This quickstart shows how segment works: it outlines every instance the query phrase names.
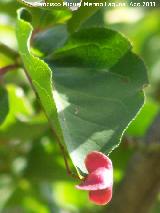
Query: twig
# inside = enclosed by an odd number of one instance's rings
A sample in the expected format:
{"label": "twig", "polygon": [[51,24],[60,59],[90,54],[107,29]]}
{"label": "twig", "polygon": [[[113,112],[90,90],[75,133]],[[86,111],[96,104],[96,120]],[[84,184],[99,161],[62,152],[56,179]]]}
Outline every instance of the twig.
{"label": "twig", "polygon": [[56,139],[62,153],[64,159],[66,170],[68,175],[72,177],[80,180],[79,176],[78,175],[73,173],[70,168],[68,162],[66,154],[64,145],[62,144],[54,129],[53,129],[51,125],[52,134],[53,133]]}
{"label": "twig", "polygon": [[11,71],[21,66],[17,64],[13,64],[11,65],[10,65],[0,68],[0,76],[1,76],[8,72],[9,71]]}

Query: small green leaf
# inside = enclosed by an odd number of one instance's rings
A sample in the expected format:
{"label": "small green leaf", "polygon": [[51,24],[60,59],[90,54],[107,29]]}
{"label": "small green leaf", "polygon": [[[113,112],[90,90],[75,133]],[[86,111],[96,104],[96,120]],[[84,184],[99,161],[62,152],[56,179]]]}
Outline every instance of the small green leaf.
{"label": "small green leaf", "polygon": [[8,95],[8,93],[6,89],[1,86],[0,87],[0,124],[1,124],[3,123],[5,119],[8,114],[9,110]]}
{"label": "small green leaf", "polygon": [[52,74],[50,69],[48,65],[38,58],[33,56],[30,52],[28,44],[31,35],[32,29],[32,27],[30,23],[23,20],[21,16],[24,12],[24,9],[20,9],[19,11],[18,9],[18,18],[16,31],[19,48],[19,50],[28,74],[39,98],[42,106],[51,124],[55,129],[56,132],[61,140],[63,140],[60,126],[56,109],[56,106],[54,102],[53,95],[52,78]]}

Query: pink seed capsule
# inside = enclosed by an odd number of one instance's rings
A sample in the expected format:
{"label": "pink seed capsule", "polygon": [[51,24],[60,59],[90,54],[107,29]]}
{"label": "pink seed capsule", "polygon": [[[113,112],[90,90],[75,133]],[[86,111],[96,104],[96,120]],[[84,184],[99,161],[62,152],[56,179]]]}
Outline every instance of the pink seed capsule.
{"label": "pink seed capsule", "polygon": [[88,174],[87,178],[79,185],[75,187],[82,190],[89,190],[93,191],[96,190],[100,190],[105,189],[109,187],[113,184],[113,175],[112,170],[107,169],[103,167],[101,167],[92,172]]}
{"label": "pink seed capsule", "polygon": [[112,197],[112,187],[110,187],[108,188],[103,190],[91,191],[89,193],[89,200],[93,203],[99,205],[105,205],[109,203],[111,201]]}
{"label": "pink seed capsule", "polygon": [[111,169],[112,167],[112,163],[110,159],[105,155],[103,153],[96,151],[92,151],[94,152],[90,152],[85,159],[85,165],[89,173],[95,170],[100,167],[104,167],[108,169]]}
{"label": "pink seed capsule", "polygon": [[105,155],[100,152],[94,151],[90,153],[86,157],[85,161],[85,165],[89,173],[88,175],[82,183],[76,186],[77,189],[90,191],[89,192],[89,200],[94,203],[98,205],[104,205],[108,203],[111,200],[112,196],[113,176],[113,169],[111,160]]}

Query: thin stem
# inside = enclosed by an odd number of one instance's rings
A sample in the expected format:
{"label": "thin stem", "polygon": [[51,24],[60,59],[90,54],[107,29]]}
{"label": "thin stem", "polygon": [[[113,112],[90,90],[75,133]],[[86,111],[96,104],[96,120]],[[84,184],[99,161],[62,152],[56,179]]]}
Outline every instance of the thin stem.
{"label": "thin stem", "polygon": [[68,162],[66,154],[64,145],[62,144],[58,136],[55,131],[52,127],[51,125],[52,134],[53,133],[55,137],[60,148],[61,152],[63,156],[66,169],[68,175],[72,177],[80,180],[79,176],[78,175],[73,173],[71,170],[69,165]]}
{"label": "thin stem", "polygon": [[13,64],[11,65],[10,65],[0,68],[0,76],[1,76],[8,72],[9,71],[11,71],[19,67],[21,67],[17,64]]}
{"label": "thin stem", "polygon": [[[43,106],[40,101],[39,101],[44,112],[49,122],[50,128],[52,132],[54,137],[56,138],[57,144],[58,144],[62,154],[64,161],[67,173],[67,175],[79,180],[80,180],[80,177],[76,174],[73,173],[70,168],[67,158],[64,145],[62,144],[60,139],[53,127],[51,123],[50,119],[45,111],[44,107]],[[34,87],[32,81],[25,68],[24,67],[24,71],[30,83],[32,88],[36,95],[38,99],[39,100],[40,100],[39,96]]]}

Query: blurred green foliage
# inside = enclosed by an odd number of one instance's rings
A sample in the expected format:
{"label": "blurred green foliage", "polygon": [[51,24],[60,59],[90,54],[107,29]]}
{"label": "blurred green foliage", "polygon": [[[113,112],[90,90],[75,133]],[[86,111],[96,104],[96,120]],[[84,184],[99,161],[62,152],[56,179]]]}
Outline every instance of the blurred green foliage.
{"label": "blurred green foliage", "polygon": [[[107,207],[96,207],[89,203],[86,193],[74,189],[74,185],[78,183],[67,176],[66,171],[61,153],[52,135],[44,114],[21,68],[8,73],[0,79],[1,83],[0,92],[0,108],[3,109],[3,101],[8,102],[9,108],[4,108],[0,122],[4,121],[0,128],[0,212],[5,213],[48,213],[52,212],[59,213],[78,213],[83,212],[88,213],[101,212]],[[56,25],[60,23],[64,24],[68,23],[68,27],[73,30],[74,26],[84,28],[88,26],[104,26],[117,30],[126,35],[133,45],[134,51],[140,55],[144,60],[148,68],[148,73],[150,85],[145,91],[146,101],[143,108],[124,134],[130,137],[134,137],[142,141],[146,132],[155,117],[159,111],[160,103],[160,11],[159,7],[153,8],[102,8],[98,11],[91,12],[90,17],[85,15],[82,8],[78,15],[74,15],[68,10],[43,10],[39,8],[28,8],[33,16],[32,24],[38,31],[43,29],[43,33],[35,34],[35,47],[37,42],[39,42],[44,33],[48,32],[48,28]],[[0,42],[4,43],[16,51],[17,47],[15,32],[16,12],[23,4],[14,0],[0,0]],[[114,169],[115,189],[121,181],[124,175],[127,164],[134,151],[133,147],[123,142],[118,149],[111,153],[110,157],[113,161]],[[14,60],[0,52],[0,67],[12,64]],[[157,201],[151,213],[158,213],[160,208],[160,199],[157,197]],[[77,26],[74,22],[77,18],[79,22]],[[48,52],[49,48],[44,51]],[[34,54],[41,54],[36,52]],[[65,31],[64,36],[65,41]]]}

